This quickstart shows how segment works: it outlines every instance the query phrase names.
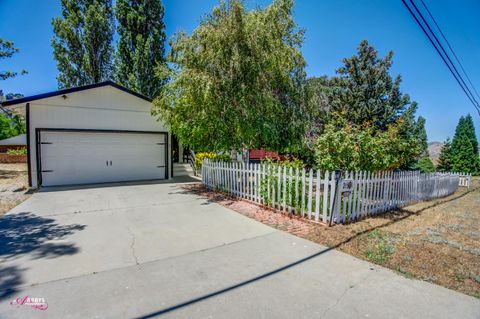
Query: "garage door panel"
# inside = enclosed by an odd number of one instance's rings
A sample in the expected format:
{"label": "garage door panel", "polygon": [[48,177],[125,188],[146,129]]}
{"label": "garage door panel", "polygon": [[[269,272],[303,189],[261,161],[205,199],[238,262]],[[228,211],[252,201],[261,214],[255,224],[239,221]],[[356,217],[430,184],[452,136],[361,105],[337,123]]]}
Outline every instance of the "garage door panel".
{"label": "garage door panel", "polygon": [[41,150],[42,186],[111,182],[156,179],[164,179],[166,175],[166,134],[83,132],[46,131],[41,133]]}

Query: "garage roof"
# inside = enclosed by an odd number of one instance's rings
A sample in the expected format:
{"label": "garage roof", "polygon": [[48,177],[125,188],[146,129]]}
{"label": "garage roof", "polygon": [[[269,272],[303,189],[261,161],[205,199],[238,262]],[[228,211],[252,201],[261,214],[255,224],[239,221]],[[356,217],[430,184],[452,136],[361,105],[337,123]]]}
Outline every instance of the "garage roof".
{"label": "garage roof", "polygon": [[23,98],[5,101],[0,104],[3,106],[7,106],[19,104],[46,98],[75,92],[82,91],[95,88],[107,86],[111,86],[128,93],[150,102],[153,100],[139,93],[122,86],[114,82],[109,80],[110,81],[106,81],[88,85],[55,91]]}

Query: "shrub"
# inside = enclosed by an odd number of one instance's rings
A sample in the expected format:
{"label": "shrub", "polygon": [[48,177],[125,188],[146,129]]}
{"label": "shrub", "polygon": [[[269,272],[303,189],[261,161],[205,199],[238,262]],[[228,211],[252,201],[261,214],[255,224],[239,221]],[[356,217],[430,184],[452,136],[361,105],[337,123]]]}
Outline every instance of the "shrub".
{"label": "shrub", "polygon": [[[303,161],[297,159],[281,161],[274,161],[271,159],[267,158],[261,161],[265,168],[265,175],[262,177],[260,185],[260,194],[263,204],[271,205],[273,202],[280,203],[286,202],[287,206],[295,208],[298,211],[301,207],[300,197],[296,197],[297,190],[301,190],[303,186],[301,180],[295,180],[296,169],[300,170],[306,166]],[[285,188],[285,192],[276,193],[278,182],[278,173],[279,167],[282,171],[286,168],[287,175]],[[290,167],[292,170],[292,175],[290,175]]]}
{"label": "shrub", "polygon": [[8,155],[26,155],[27,153],[27,149],[25,148],[19,148],[15,149],[8,149],[7,152]]}
{"label": "shrub", "polygon": [[404,139],[400,132],[404,121],[400,120],[396,123],[392,124],[387,127],[386,131],[375,131],[372,126],[357,126],[348,124],[340,128],[330,124],[327,125],[322,135],[318,137],[315,143],[315,156],[317,167],[322,170],[327,170],[332,171],[336,169],[353,170],[366,170],[371,171],[396,169],[407,163],[409,159],[413,158],[418,152],[414,142],[409,139]]}
{"label": "shrub", "polygon": [[225,154],[218,154],[211,152],[201,152],[196,154],[195,159],[195,167],[197,170],[201,168],[203,160],[206,158],[210,159],[213,161],[218,161],[231,162],[231,159],[229,155]]}

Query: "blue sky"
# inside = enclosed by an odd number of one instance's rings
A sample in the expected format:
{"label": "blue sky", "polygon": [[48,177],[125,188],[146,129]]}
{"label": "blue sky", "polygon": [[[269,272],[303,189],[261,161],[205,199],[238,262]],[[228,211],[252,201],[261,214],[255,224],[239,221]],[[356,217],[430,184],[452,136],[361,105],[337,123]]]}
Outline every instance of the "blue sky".
{"label": "blue sky", "polygon": [[[390,50],[395,51],[393,74],[401,74],[403,79],[402,90],[419,103],[418,114],[427,118],[427,132],[430,141],[443,141],[447,136],[451,137],[460,116],[471,113],[475,121],[477,133],[480,137],[480,119],[473,107],[420,29],[399,0],[297,0],[294,9],[295,20],[306,32],[302,50],[308,65],[307,70],[308,76],[333,75],[342,58],[353,55],[358,44],[362,39],[367,39],[384,55]],[[22,70],[27,69],[30,74],[0,82],[0,88],[5,92],[16,92],[28,95],[57,90],[57,72],[50,42],[52,35],[51,17],[60,16],[60,0],[0,0],[0,37],[14,41],[16,46],[22,51],[13,58],[1,60],[0,69]],[[480,0],[424,0],[452,45],[467,70],[474,85],[480,90]],[[219,0],[164,0],[165,20],[168,36],[179,30],[190,32],[197,26],[202,16],[210,11]],[[245,0],[249,8],[268,5],[271,1],[261,0]]]}

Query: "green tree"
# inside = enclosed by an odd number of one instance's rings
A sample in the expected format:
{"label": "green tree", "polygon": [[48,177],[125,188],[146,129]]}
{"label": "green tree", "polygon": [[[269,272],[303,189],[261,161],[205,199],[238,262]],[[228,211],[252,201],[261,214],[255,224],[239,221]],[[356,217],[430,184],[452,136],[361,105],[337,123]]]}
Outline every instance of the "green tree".
{"label": "green tree", "polygon": [[11,119],[3,114],[4,113],[0,113],[0,140],[8,138],[15,135],[14,132],[11,122]]}
{"label": "green tree", "polygon": [[423,173],[431,173],[436,171],[435,165],[434,165],[429,156],[425,156],[421,158],[420,158],[416,166],[416,168],[422,172]]}
{"label": "green tree", "polygon": [[452,141],[451,152],[451,165],[453,171],[477,174],[480,168],[480,160],[478,152],[478,143],[476,137],[472,119],[470,115],[466,117],[461,117],[458,124]]}
{"label": "green tree", "polygon": [[[15,54],[19,52],[19,49],[15,47],[13,42],[11,41],[0,38],[0,60],[11,57]],[[9,78],[12,78],[18,75],[18,72],[10,71],[0,71],[0,80],[5,80]],[[21,70],[20,73],[22,75],[27,73],[27,71],[25,70]]]}
{"label": "green tree", "polygon": [[332,93],[332,88],[330,84],[330,81],[327,76],[322,76],[320,77],[311,77],[307,79],[306,86],[306,102],[311,111],[312,119],[310,137],[315,138],[321,133],[325,125],[329,120],[330,109],[329,100]]}
{"label": "green tree", "polygon": [[439,156],[439,161],[437,166],[437,170],[446,172],[452,170],[451,159],[451,142],[449,138],[447,138],[447,139],[442,146]]}
{"label": "green tree", "polygon": [[111,0],[61,0],[62,12],[62,17],[52,19],[54,35],[51,42],[59,73],[57,77],[59,88],[67,88],[101,82],[110,78],[112,66],[112,55],[113,49],[112,42],[114,30],[114,20]]}
{"label": "green tree", "polygon": [[473,146],[475,154],[479,154],[479,146],[476,134],[473,120],[470,114],[469,114],[465,117],[464,122],[465,120],[464,125],[465,134],[467,135]]}
{"label": "green tree", "polygon": [[[315,118],[312,128],[314,139],[318,139],[314,146],[315,157],[318,166],[327,169],[343,168],[348,169],[365,169],[370,170],[404,168],[414,168],[420,158],[428,153],[427,137],[425,129],[425,119],[421,117],[415,121],[416,102],[411,102],[409,96],[400,91],[401,77],[392,78],[390,71],[393,61],[393,51],[384,58],[378,58],[378,52],[366,41],[361,41],[356,55],[342,60],[344,65],[337,70],[337,75],[330,79],[322,78],[309,79],[308,101]],[[349,164],[345,163],[340,152],[344,148],[351,151],[355,160]],[[332,145],[328,138],[334,139],[338,137],[336,146]],[[390,138],[390,143],[384,143]],[[328,130],[322,129],[329,126]]]}
{"label": "green tree", "polygon": [[117,0],[116,5],[116,15],[118,22],[117,30],[119,35],[119,40],[115,57],[114,76],[116,82],[145,95],[151,97],[155,97],[159,91],[163,83],[162,79],[157,76],[155,69],[160,65],[166,64],[164,59],[165,26],[163,21],[164,9],[160,0]]}
{"label": "green tree", "polygon": [[8,116],[4,113],[0,113],[0,140],[26,133],[26,129],[24,119],[18,115],[12,116]]}
{"label": "green tree", "polygon": [[391,50],[385,58],[378,58],[378,51],[365,40],[360,43],[356,55],[342,60],[344,65],[336,70],[337,75],[331,79],[332,93],[330,97],[330,108],[333,113],[345,119],[350,123],[360,125],[366,122],[370,122],[377,128],[385,130],[389,123],[393,123],[409,108],[416,109],[416,102],[412,102],[407,94],[403,94],[400,90],[401,78],[400,74],[394,78],[390,75],[390,69],[393,63],[393,54]]}
{"label": "green tree", "polygon": [[421,116],[420,115],[415,124],[415,136],[416,136],[421,157],[427,157],[429,156],[428,151],[428,142],[427,135],[425,127],[426,119]]}
{"label": "green tree", "polygon": [[170,80],[154,103],[154,113],[171,125],[172,130],[183,144],[192,150],[224,150],[246,148],[264,148],[279,151],[295,152],[301,150],[306,124],[310,121],[305,98],[305,62],[300,50],[303,39],[303,30],[299,30],[292,17],[293,0],[276,0],[264,9],[258,9],[248,12],[240,0],[230,0],[227,4],[223,1],[206,16],[190,36],[179,32],[171,43],[171,51],[168,59],[172,64],[172,69],[159,71],[164,75],[168,75]]}

